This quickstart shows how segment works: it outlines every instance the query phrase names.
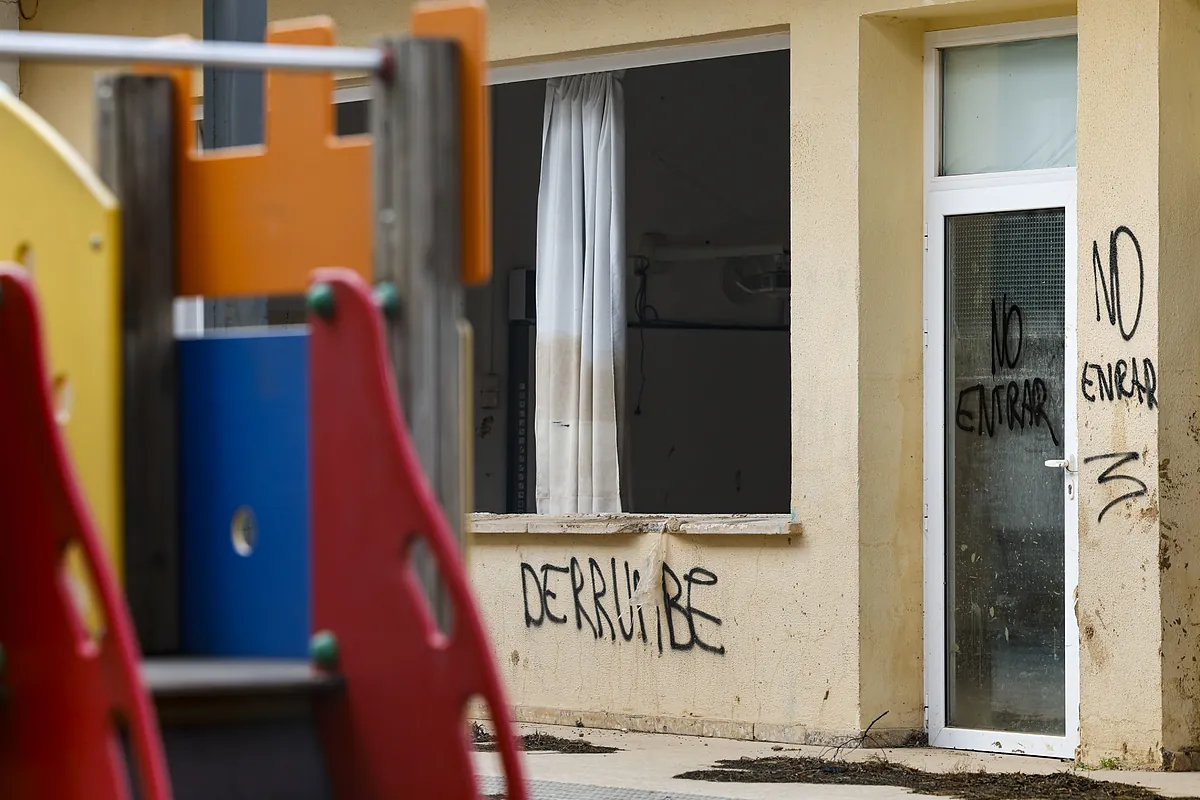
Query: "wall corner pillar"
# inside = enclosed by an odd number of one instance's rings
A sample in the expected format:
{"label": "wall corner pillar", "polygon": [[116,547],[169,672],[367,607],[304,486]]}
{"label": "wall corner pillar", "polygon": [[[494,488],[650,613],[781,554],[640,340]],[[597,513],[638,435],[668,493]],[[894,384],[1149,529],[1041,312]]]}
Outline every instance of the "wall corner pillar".
{"label": "wall corner pillar", "polygon": [[814,690],[804,706],[794,708],[792,721],[817,730],[852,730],[860,727],[859,631],[859,422],[858,191],[857,187],[858,91],[858,13],[848,3],[806,4],[796,12],[790,35],[791,83],[790,119],[792,264],[805,280],[793,282],[791,293],[791,513],[805,527],[804,545],[812,576],[820,576],[822,603],[807,610],[808,619],[823,630],[840,632],[819,642],[820,662],[809,678]]}
{"label": "wall corner pillar", "polygon": [[923,23],[863,15],[855,4],[807,5],[791,28],[792,223],[793,263],[805,275],[792,291],[792,511],[802,523],[814,573],[825,576],[828,601],[818,609],[848,635],[838,646],[822,644],[823,679],[833,686],[816,717],[802,720],[811,728],[862,730],[886,712],[871,730],[880,742],[896,742],[923,726],[922,619],[922,283]]}
{"label": "wall corner pillar", "polygon": [[1190,0],[1081,0],[1079,4],[1078,274],[1079,530],[1079,585],[1075,605],[1080,634],[1081,758],[1091,763],[1113,756],[1129,764],[1161,764],[1165,752],[1200,744],[1200,624],[1200,519],[1196,482],[1200,477],[1200,237],[1194,218],[1200,205],[1200,72],[1193,59],[1200,42],[1200,10]]}
{"label": "wall corner pillar", "polygon": [[1163,721],[1162,746],[1166,751],[1200,747],[1200,489],[1200,225],[1200,74],[1200,8],[1193,0],[1161,0],[1159,26],[1159,182],[1158,379],[1162,385],[1158,424],[1158,567],[1161,597],[1161,669]]}
{"label": "wall corner pillar", "polygon": [[889,731],[900,737],[924,728],[923,677],[923,538],[922,533],[923,393],[921,380],[923,352],[923,84],[924,26],[921,20],[866,16],[859,20],[858,230],[859,314],[858,329],[859,599],[860,725],[864,727],[886,712],[872,730],[887,739]]}

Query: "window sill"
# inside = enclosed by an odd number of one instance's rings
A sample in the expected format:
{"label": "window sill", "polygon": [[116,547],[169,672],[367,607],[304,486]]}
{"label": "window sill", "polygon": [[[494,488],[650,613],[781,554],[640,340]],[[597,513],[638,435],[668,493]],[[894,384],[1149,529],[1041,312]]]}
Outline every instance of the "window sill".
{"label": "window sill", "polygon": [[471,515],[472,532],[479,535],[560,534],[607,534],[630,535],[653,533],[669,533],[681,535],[769,535],[802,536],[802,525],[786,514],[745,515],[652,515],[630,514],[596,515],[553,515],[476,513]]}

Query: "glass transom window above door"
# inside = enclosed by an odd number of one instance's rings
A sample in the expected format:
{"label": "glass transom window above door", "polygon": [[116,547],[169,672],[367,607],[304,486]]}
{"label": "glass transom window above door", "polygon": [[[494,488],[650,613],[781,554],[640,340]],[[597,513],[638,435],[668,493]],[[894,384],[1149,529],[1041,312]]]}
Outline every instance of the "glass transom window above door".
{"label": "glass transom window above door", "polygon": [[941,110],[939,174],[948,176],[1076,166],[1077,68],[1077,36],[1052,37],[946,48],[940,50]]}
{"label": "glass transom window above door", "polygon": [[930,34],[927,52],[927,142],[925,323],[928,334],[925,357],[926,659],[930,743],[937,746],[1070,757],[1078,740],[1078,633],[1069,599],[1077,582],[1076,397],[1069,379],[1075,364],[1076,199],[1075,190],[1077,41],[1072,22],[1054,21],[1025,36],[1035,24]]}

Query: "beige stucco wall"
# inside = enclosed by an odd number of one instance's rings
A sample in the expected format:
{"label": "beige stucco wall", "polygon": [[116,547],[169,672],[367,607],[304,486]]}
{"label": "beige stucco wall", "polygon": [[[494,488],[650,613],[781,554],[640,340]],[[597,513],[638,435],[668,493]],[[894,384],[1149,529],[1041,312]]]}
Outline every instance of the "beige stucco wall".
{"label": "beige stucco wall", "polygon": [[[186,33],[197,37],[201,36],[202,10],[201,3],[187,0],[126,0],[97,2],[93,0],[56,0],[49,2],[42,1],[31,21],[22,22],[22,29],[107,34],[158,36]],[[50,122],[89,160],[94,160],[94,128],[93,77],[97,71],[89,67],[26,61],[21,64],[22,98]]]}
{"label": "beige stucco wall", "polygon": [[[1173,750],[1200,742],[1200,633],[1195,627],[1197,579],[1200,575],[1194,483],[1200,464],[1197,301],[1197,182],[1200,178],[1196,50],[1200,42],[1200,8],[1184,0],[1086,0],[1080,3],[1078,322],[1079,326],[1080,584],[1076,606],[1081,636],[1081,730],[1085,760],[1116,754],[1132,762],[1157,762],[1162,748]],[[1106,401],[1083,379],[1085,363],[1102,364],[1137,358],[1144,376],[1147,358],[1156,370],[1157,409],[1135,397]],[[1140,287],[1138,256],[1129,234],[1119,233],[1116,246],[1124,326],[1111,324],[1105,299],[1095,281],[1111,269],[1110,240],[1123,225],[1137,239],[1144,267],[1144,286]],[[1104,511],[1110,502],[1129,491],[1135,496]],[[1103,271],[1094,271],[1094,245]],[[1140,294],[1141,316],[1135,327]]]}
{"label": "beige stucco wall", "polygon": [[[1085,753],[1132,750],[1132,758],[1150,760],[1161,742],[1161,684],[1157,666],[1145,659],[1159,647],[1157,518],[1144,512],[1157,498],[1156,416],[1144,408],[1128,409],[1122,404],[1088,402],[1081,382],[1079,400],[1080,506],[1080,587],[1076,604],[1081,640],[1081,726]],[[1107,267],[1110,232],[1125,224],[1136,233],[1148,268],[1146,295],[1156,296],[1158,255],[1158,181],[1157,0],[1091,0],[1080,7],[1079,154],[1082,177],[1078,186],[1079,236],[1078,309],[1080,375],[1088,363],[1102,363],[1136,354],[1154,359],[1156,303],[1145,304],[1134,342],[1126,343],[1109,322],[1101,300],[1102,321],[1097,322],[1092,257],[1094,240]],[[1083,464],[1086,459],[1100,454],[1137,451],[1137,462],[1124,468],[1146,484],[1148,495],[1137,504],[1110,508],[1102,524],[1096,521],[1108,501],[1137,486],[1126,480],[1099,486],[1097,477],[1113,460]],[[1137,261],[1127,240],[1120,251],[1128,295],[1136,302]],[[1114,99],[1123,113],[1107,111]]]}
{"label": "beige stucco wall", "polygon": [[[477,591],[513,702],[523,716],[796,741],[819,740],[859,729],[887,710],[876,730],[900,733],[922,726],[921,490],[922,36],[926,30],[1074,13],[1074,4],[1030,1],[819,0],[693,0],[569,2],[562,0],[497,0],[491,4],[490,53],[496,61],[544,59],[571,52],[619,49],[677,40],[786,29],[792,34],[792,244],[798,272],[792,303],[792,515],[804,526],[804,536],[479,535],[471,558]],[[1090,403],[1080,394],[1080,457],[1136,451],[1126,473],[1146,483],[1147,494],[1097,517],[1106,504],[1133,483],[1098,482],[1103,460],[1080,467],[1081,720],[1085,759],[1124,754],[1131,761],[1152,761],[1160,749],[1199,743],[1195,585],[1200,563],[1190,488],[1200,470],[1195,300],[1199,241],[1192,211],[1200,176],[1197,71],[1190,59],[1200,43],[1196,4],[1187,0],[1080,0],[1079,213],[1079,362],[1153,358],[1163,390],[1157,412],[1132,403]],[[199,0],[44,0],[31,28],[139,34],[200,33]],[[1109,233],[1123,224],[1137,233],[1146,266],[1145,301],[1137,333],[1126,343],[1105,318],[1097,324],[1090,247],[1097,240],[1106,265]],[[25,63],[22,74],[25,98],[85,152],[91,154],[91,78],[88,70]],[[647,642],[577,627],[569,571],[573,556],[587,581],[584,609],[597,616],[590,558],[606,578],[603,603],[614,621],[612,564],[622,591],[626,561],[643,579]],[[360,43],[404,25],[405,3],[374,1],[274,0],[272,19],[334,11],[343,42]],[[722,621],[692,614],[699,635],[713,650],[657,648],[657,621],[667,609],[658,584],[664,560],[680,579],[694,568],[693,607]],[[521,564],[557,566],[552,610],[568,622],[526,624]]]}
{"label": "beige stucco wall", "polygon": [[866,723],[887,711],[887,719],[918,727],[923,723],[922,590],[922,474],[923,422],[922,389],[922,289],[923,25],[886,18],[862,19],[859,35],[859,315],[870,323],[859,327],[859,492],[859,676],[861,716]]}
{"label": "beige stucco wall", "polygon": [[[1004,21],[999,4],[937,4],[863,20],[864,5],[812,3],[774,18],[757,6],[737,24],[724,20],[731,7],[664,9],[651,21],[621,17],[619,30],[605,32],[599,16],[568,20],[539,40],[595,50],[620,45],[634,31],[650,42],[661,38],[788,24],[792,43],[792,232],[794,259],[806,276],[793,293],[793,512],[806,534],[786,546],[766,537],[664,537],[661,547],[675,572],[702,565],[720,577],[712,590],[724,654],[635,647],[596,639],[571,623],[525,627],[518,564],[559,564],[603,545],[586,537],[542,540],[532,554],[521,539],[515,560],[512,541],[476,538],[477,587],[521,716],[530,719],[580,719],[690,732],[698,716],[710,730],[791,741],[821,741],[863,728],[886,710],[875,730],[898,735],[923,725],[921,581],[921,433],[922,34],[930,28]],[[609,674],[634,675],[641,688],[593,692]],[[1026,3],[1008,17],[1051,16],[1074,10]],[[553,665],[539,670],[525,655],[553,654]],[[639,541],[630,560],[634,565],[653,544]]]}
{"label": "beige stucco wall", "polygon": [[[0,30],[19,30],[20,18],[19,7],[16,0],[0,0]],[[0,81],[14,91],[19,93],[20,85],[19,63],[14,60],[0,60]]]}
{"label": "beige stucco wall", "polygon": [[[525,719],[572,721],[581,716],[596,724],[804,742],[811,733],[851,732],[857,724],[856,631],[834,618],[852,612],[834,582],[816,581],[798,565],[813,557],[810,546],[797,537],[687,537],[640,534],[630,536],[477,536],[473,578],[511,695]],[[665,580],[672,597],[680,584],[685,589],[675,605],[663,601],[660,578],[665,563],[673,576]],[[582,615],[576,614],[572,580],[578,584]],[[630,595],[643,604],[641,617],[631,610]],[[543,569],[546,564],[570,571],[575,558],[575,575]],[[644,594],[630,590],[635,569]],[[541,607],[539,587],[554,592]],[[693,575],[689,605],[687,575]]]}
{"label": "beige stucco wall", "polygon": [[1194,486],[1200,471],[1200,322],[1196,300],[1200,295],[1200,226],[1196,212],[1200,207],[1200,71],[1195,58],[1200,49],[1200,6],[1187,0],[1164,1],[1160,17],[1160,47],[1159,212],[1158,351],[1165,390],[1159,420],[1159,560],[1161,591],[1163,734],[1164,746],[1169,749],[1200,743],[1200,629],[1194,624],[1200,617],[1200,500]]}
{"label": "beige stucco wall", "polygon": [[[536,56],[539,44],[601,50],[629,43],[630,33],[645,41],[788,24],[792,40],[792,233],[794,253],[806,276],[793,292],[793,516],[804,524],[805,535],[785,545],[773,537],[651,537],[618,544],[593,537],[477,537],[474,558],[478,591],[521,717],[695,732],[706,731],[793,741],[822,741],[862,728],[886,710],[875,730],[898,735],[923,725],[921,582],[921,239],[922,35],[927,28],[1004,21],[999,4],[923,5],[909,13],[862,18],[863,5],[811,4],[773,17],[762,6],[733,13],[729,6],[659,7],[650,20],[625,7],[617,30],[599,14],[562,19],[525,49]],[[655,545],[677,575],[698,565],[718,575],[718,585],[703,590],[723,624],[707,628],[726,651],[672,650],[623,642],[597,639],[585,623],[525,625],[519,564],[567,566],[573,554],[585,570],[590,556],[608,571],[613,557],[653,573]],[[1008,18],[1068,14],[1074,9],[1021,4]],[[495,44],[500,57],[511,57],[507,42]],[[939,23],[939,13],[953,13],[952,22]]]}

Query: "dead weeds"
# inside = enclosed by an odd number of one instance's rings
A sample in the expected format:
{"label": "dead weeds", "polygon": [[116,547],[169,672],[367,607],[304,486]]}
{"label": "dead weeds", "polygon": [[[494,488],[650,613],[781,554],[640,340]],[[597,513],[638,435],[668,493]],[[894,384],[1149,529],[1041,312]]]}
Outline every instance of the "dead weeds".
{"label": "dead weeds", "polygon": [[1147,788],[1092,779],[1069,772],[1046,774],[963,772],[939,773],[928,772],[878,759],[855,762],[834,761],[807,757],[772,756],[758,759],[745,758],[718,761],[713,768],[686,772],[674,777],[678,779],[717,782],[832,784],[844,785],[887,786],[911,789],[914,793],[930,796],[956,797],[962,800],[1157,800],[1163,796]]}
{"label": "dead weeds", "polygon": [[[577,739],[562,738],[539,732],[535,732],[521,737],[519,741],[524,752],[547,752],[565,754],[604,754],[618,752],[621,748],[597,745],[581,738]],[[476,722],[472,724],[472,737],[476,750],[482,752],[494,752],[498,749],[493,735]]]}

